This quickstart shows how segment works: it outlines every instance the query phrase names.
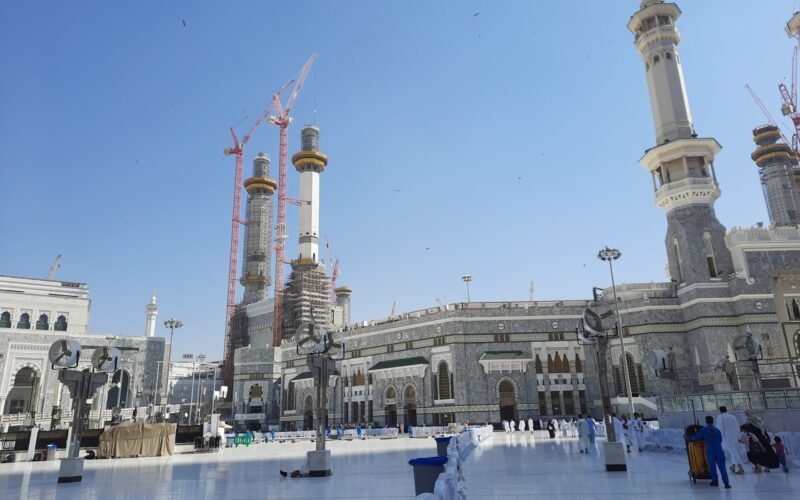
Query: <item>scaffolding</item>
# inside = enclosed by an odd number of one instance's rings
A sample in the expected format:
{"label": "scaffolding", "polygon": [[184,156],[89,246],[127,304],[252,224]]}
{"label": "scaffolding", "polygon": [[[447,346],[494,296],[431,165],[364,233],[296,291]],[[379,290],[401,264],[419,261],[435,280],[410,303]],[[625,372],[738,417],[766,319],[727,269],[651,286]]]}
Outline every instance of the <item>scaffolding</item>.
{"label": "scaffolding", "polygon": [[284,292],[283,338],[292,338],[297,330],[303,323],[312,322],[312,312],[314,323],[331,327],[330,278],[326,273],[325,266],[319,263],[310,265],[295,262],[286,288]]}

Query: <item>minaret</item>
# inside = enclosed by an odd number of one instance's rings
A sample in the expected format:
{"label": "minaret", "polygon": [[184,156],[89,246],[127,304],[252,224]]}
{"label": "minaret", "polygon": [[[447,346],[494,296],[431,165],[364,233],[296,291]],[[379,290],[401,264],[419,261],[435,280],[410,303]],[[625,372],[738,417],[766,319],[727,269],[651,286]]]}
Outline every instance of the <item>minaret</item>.
{"label": "minaret", "polygon": [[325,170],[328,160],[327,156],[319,151],[319,130],[316,126],[306,125],[301,132],[301,151],[292,156],[293,165],[300,174],[299,245],[299,257],[292,261],[292,271],[287,288],[284,336],[293,336],[298,325],[310,320],[312,308],[314,313],[314,320],[319,324],[329,324],[330,294],[330,279],[325,272],[325,265],[320,261],[319,248],[319,213],[320,173]]}
{"label": "minaret", "polygon": [[156,330],[156,322],[158,313],[158,309],[156,297],[156,292],[154,289],[149,303],[146,307],[146,320],[145,337],[154,337]]}
{"label": "minaret", "polygon": [[350,308],[352,289],[347,286],[341,286],[334,289],[334,293],[336,298],[336,305],[342,307],[342,320],[344,327],[350,323]]}
{"label": "minaret", "polygon": [[269,177],[270,159],[265,153],[258,153],[253,162],[253,176],[244,181],[244,186],[248,193],[246,209],[246,219],[244,255],[241,282],[245,289],[242,301],[243,305],[254,303],[265,299],[267,287],[271,285],[272,223],[272,197],[277,186],[276,181]]}
{"label": "minaret", "polygon": [[300,175],[300,199],[302,200],[299,211],[299,223],[300,227],[299,242],[299,257],[292,265],[315,266],[319,264],[319,195],[320,181],[319,174],[324,171],[327,164],[327,156],[319,151],[319,130],[316,126],[306,125],[301,132],[302,150],[292,156],[292,161]]}
{"label": "minaret", "polygon": [[687,284],[714,281],[733,270],[730,254],[724,242],[725,229],[715,216],[714,203],[720,194],[714,167],[714,157],[722,148],[714,138],[699,138],[695,132],[678,49],[680,35],[675,24],[682,12],[675,3],[665,3],[661,0],[643,0],[639,11],[632,16],[628,26],[635,36],[635,46],[643,59],[656,133],[656,146],[648,150],[640,162],[652,175],[656,204],[666,212],[668,223],[666,243],[670,275],[673,281]]}
{"label": "minaret", "polygon": [[777,126],[771,125],[765,125],[754,129],[753,134],[757,148],[750,156],[760,169],[760,176],[771,223],[777,226],[794,226],[799,224],[796,204],[793,174],[797,161],[790,146],[781,141],[781,135]]}

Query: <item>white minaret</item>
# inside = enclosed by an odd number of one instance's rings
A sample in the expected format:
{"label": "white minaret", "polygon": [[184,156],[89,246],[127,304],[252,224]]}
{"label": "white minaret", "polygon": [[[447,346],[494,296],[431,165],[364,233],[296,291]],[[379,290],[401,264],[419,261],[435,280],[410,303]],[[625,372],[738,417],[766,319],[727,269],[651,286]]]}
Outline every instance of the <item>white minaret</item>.
{"label": "white minaret", "polygon": [[158,313],[158,308],[156,298],[156,292],[154,289],[151,297],[150,302],[146,307],[146,320],[145,337],[154,337],[156,330],[156,321]]}
{"label": "white minaret", "polygon": [[640,10],[629,19],[628,27],[635,37],[635,46],[642,59],[649,91],[656,136],[656,145],[648,150],[640,162],[652,176],[656,205],[666,212],[668,224],[666,243],[671,279],[678,283],[689,284],[714,280],[733,271],[730,254],[724,242],[725,229],[716,218],[713,204],[720,194],[714,167],[714,157],[722,148],[714,138],[698,138],[693,124],[678,47],[681,37],[675,23],[682,13],[676,3],[666,3],[662,0],[642,0]]}
{"label": "white minaret", "polygon": [[300,174],[300,199],[302,200],[299,211],[299,224],[300,228],[299,241],[299,257],[296,263],[302,266],[314,266],[320,263],[319,248],[319,210],[320,174],[325,168],[327,164],[327,156],[319,151],[319,130],[316,126],[306,125],[301,132],[301,151],[293,155],[292,160],[296,169]]}

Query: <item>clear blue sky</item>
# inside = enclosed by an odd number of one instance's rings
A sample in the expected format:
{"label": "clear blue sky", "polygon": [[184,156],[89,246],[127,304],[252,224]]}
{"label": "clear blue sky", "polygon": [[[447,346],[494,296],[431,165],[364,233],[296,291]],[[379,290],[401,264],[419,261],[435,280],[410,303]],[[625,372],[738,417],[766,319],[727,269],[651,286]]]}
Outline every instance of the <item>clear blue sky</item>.
{"label": "clear blue sky", "polygon": [[[294,111],[295,125],[290,131],[290,153],[297,150],[300,125],[316,119],[330,164],[322,175],[321,232],[330,239],[343,270],[339,283],[353,286],[353,320],[386,317],[395,301],[400,312],[466,299],[461,274],[473,274],[472,301],[527,300],[531,279],[538,299],[581,299],[590,295],[591,287],[608,285],[607,269],[594,256],[607,243],[624,251],[617,268],[621,282],[664,281],[666,216],[653,204],[651,179],[636,162],[655,141],[643,67],[625,24],[640,1],[466,1],[142,2],[2,2],[0,12],[0,274],[44,278],[55,256],[64,255],[59,279],[86,282],[92,291],[91,331],[141,336],[144,328],[144,308],[152,288],[158,288],[161,321],[175,315],[186,324],[176,335],[175,356],[191,351],[222,356],[234,160],[221,153],[229,144],[228,127],[249,116],[238,128],[242,133],[270,99],[315,50],[320,56]],[[716,162],[723,194],[716,211],[725,226],[745,226],[768,220],[755,166],[750,160],[752,128],[766,121],[743,87],[748,81],[779,117],[778,83],[790,75],[792,43],[782,31],[797,1],[683,0],[681,53],[696,127],[701,136],[715,136],[724,147]],[[253,135],[245,162],[246,174],[257,150],[277,158],[277,128],[265,125]],[[288,207],[289,257],[296,252],[297,211]],[[298,175],[290,169],[288,194],[297,196]]]}

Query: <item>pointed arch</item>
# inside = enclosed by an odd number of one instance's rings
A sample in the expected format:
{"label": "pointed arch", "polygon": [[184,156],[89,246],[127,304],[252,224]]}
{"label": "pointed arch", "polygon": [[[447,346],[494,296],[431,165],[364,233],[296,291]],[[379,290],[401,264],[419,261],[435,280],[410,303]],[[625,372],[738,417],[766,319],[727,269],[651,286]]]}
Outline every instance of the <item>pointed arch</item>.
{"label": "pointed arch", "polygon": [[538,375],[543,373],[543,368],[541,360],[538,354],[536,354],[534,363],[535,367],[535,371]]}
{"label": "pointed arch", "polygon": [[49,319],[47,315],[42,313],[36,323],[36,330],[49,330]]}
{"label": "pointed arch", "polygon": [[583,372],[582,367],[582,363],[579,355],[576,352],[575,357],[575,369],[576,373],[581,373]]}
{"label": "pointed arch", "polygon": [[65,316],[63,315],[59,315],[55,323],[54,324],[54,331],[67,331],[67,321]]}
{"label": "pointed arch", "polygon": [[548,372],[551,373],[555,373],[556,371],[556,367],[554,363],[554,361],[551,354],[549,352],[548,355],[547,360]]}
{"label": "pointed arch", "polygon": [[20,320],[18,322],[16,327],[19,329],[30,329],[31,327],[30,318],[30,314],[28,313],[24,313],[20,316]]}

